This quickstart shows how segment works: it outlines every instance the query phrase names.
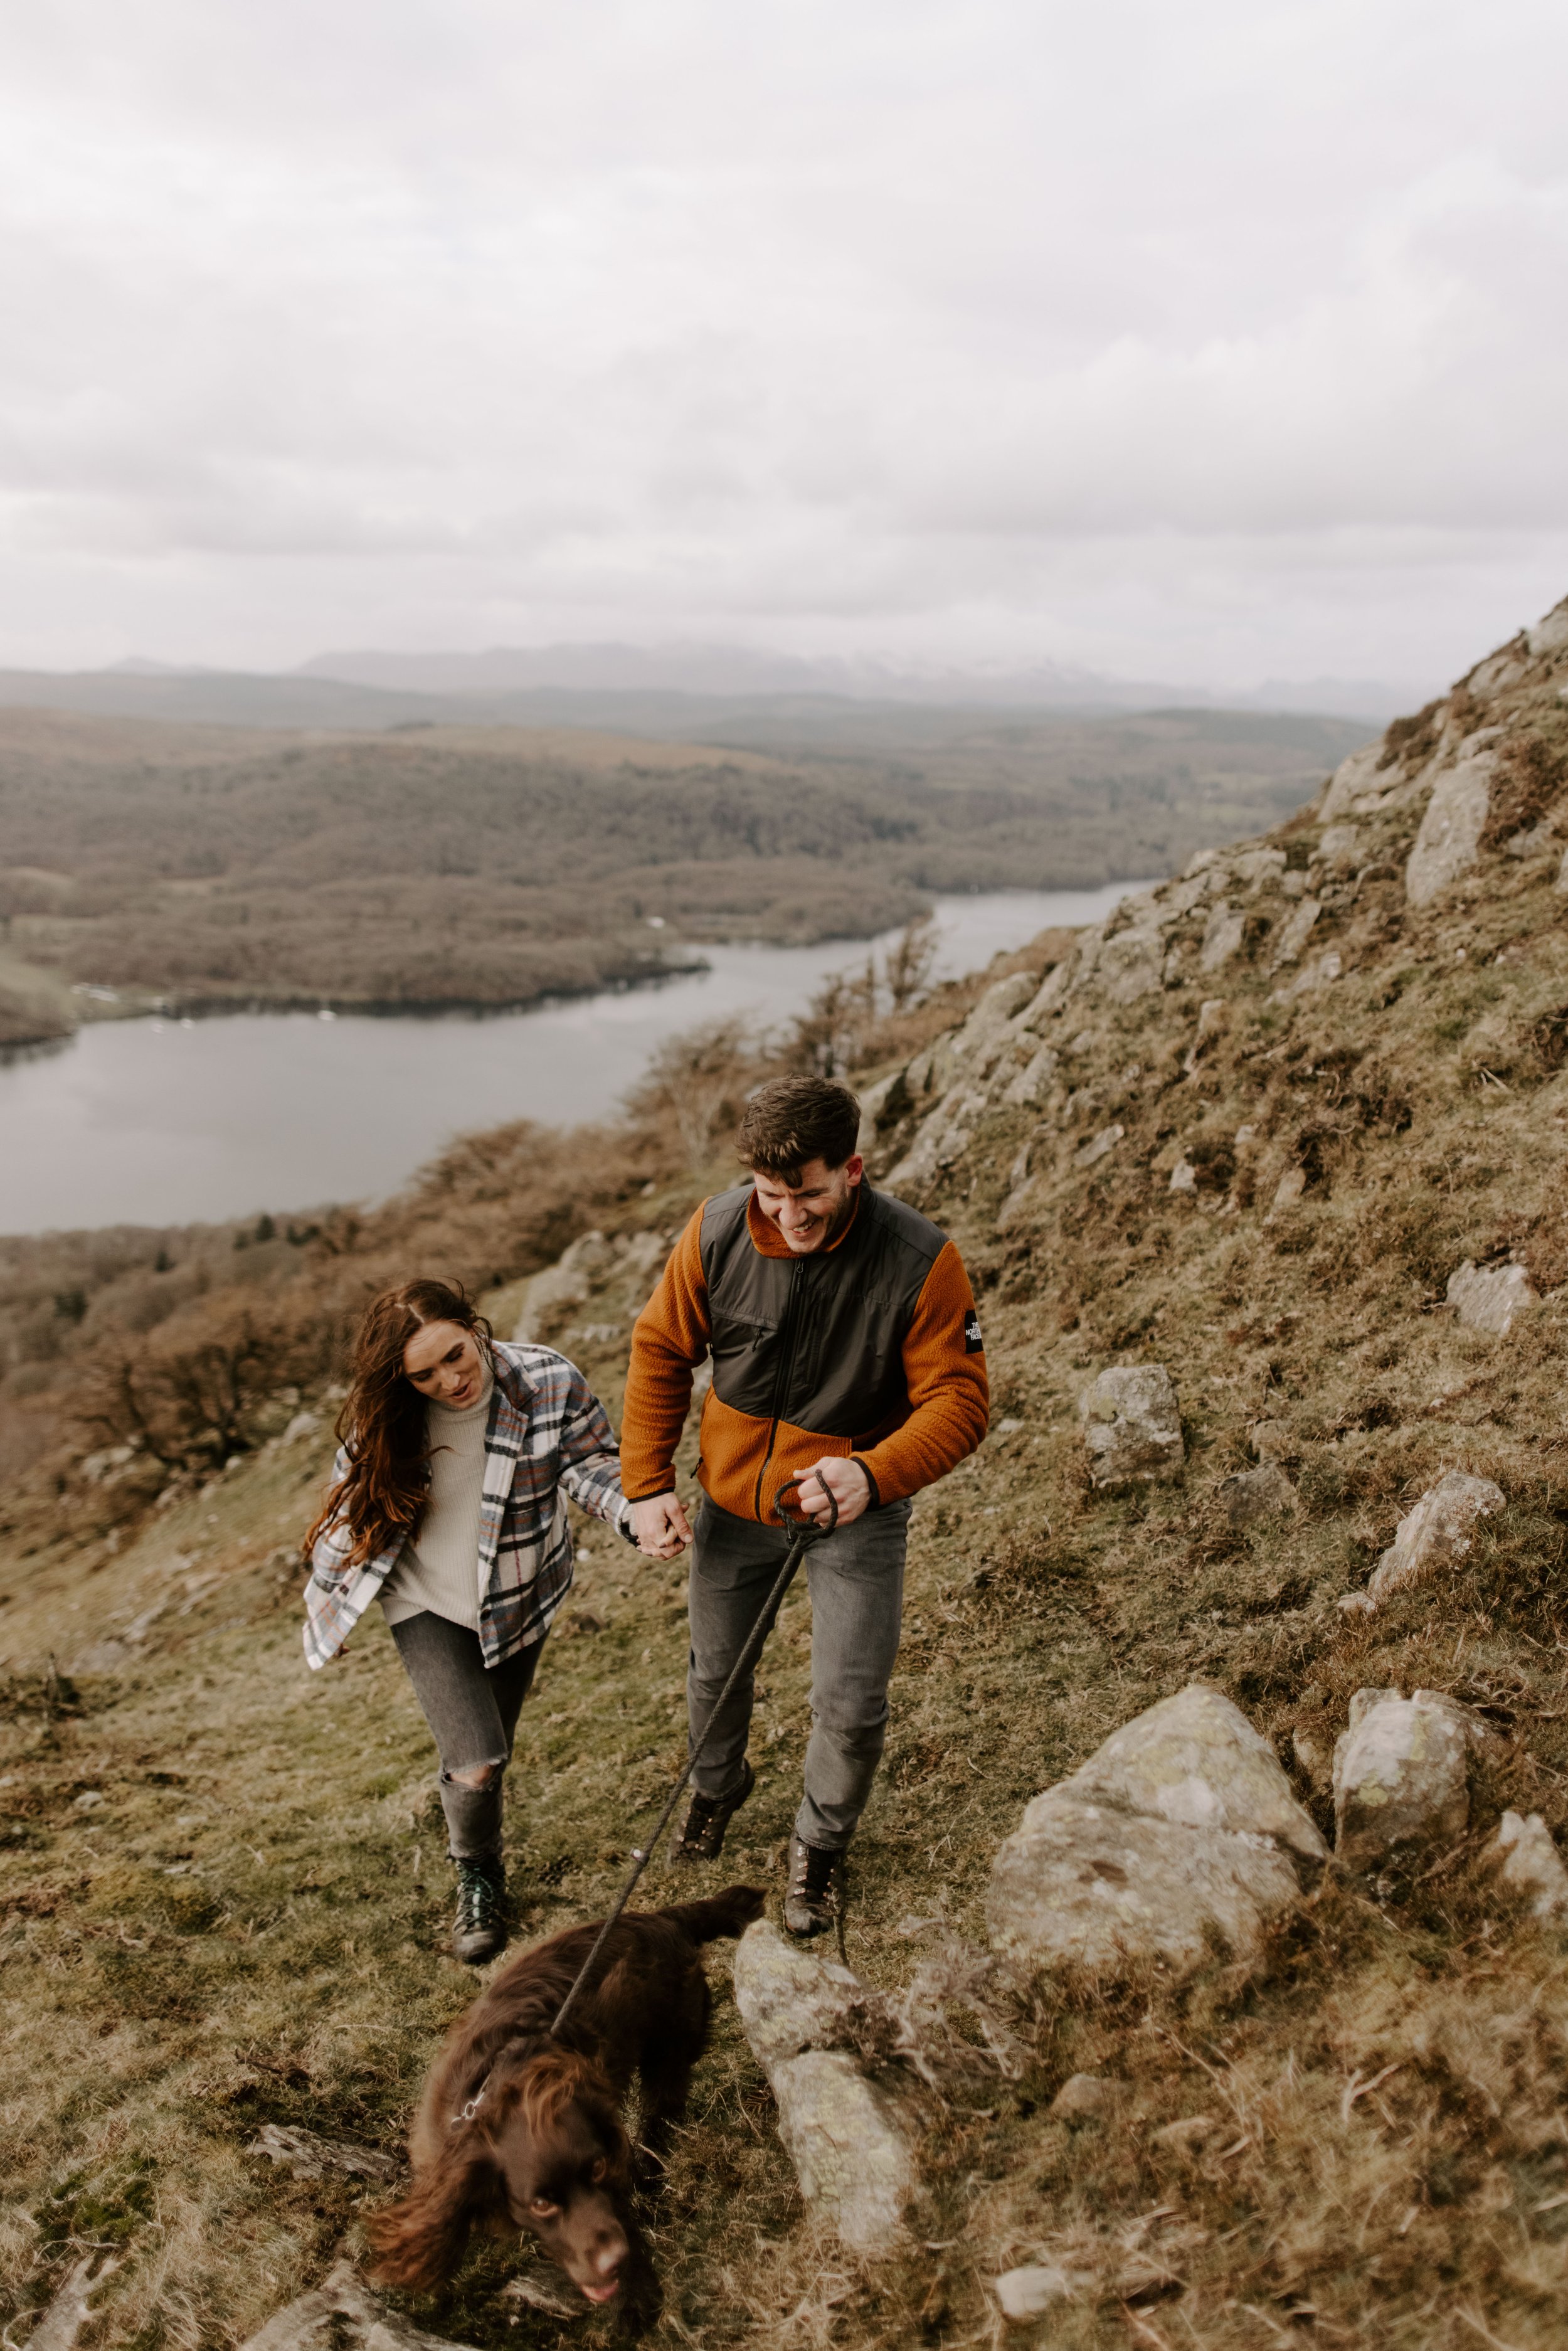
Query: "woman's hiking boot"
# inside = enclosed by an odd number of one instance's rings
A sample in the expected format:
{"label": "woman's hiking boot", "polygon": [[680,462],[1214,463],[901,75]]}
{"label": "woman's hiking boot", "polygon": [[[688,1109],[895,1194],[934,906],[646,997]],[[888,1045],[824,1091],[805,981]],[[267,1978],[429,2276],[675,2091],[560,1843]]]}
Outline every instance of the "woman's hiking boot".
{"label": "woman's hiking boot", "polygon": [[707,1861],[717,1858],[722,1850],[727,1825],[735,1812],[747,1800],[755,1786],[755,1774],[748,1760],[744,1761],[742,1777],[734,1792],[726,1797],[713,1800],[694,1792],[685,1822],[672,1840],[668,1854],[672,1863]]}
{"label": "woman's hiking boot", "polygon": [[457,1907],[451,1944],[454,1956],[466,1965],[480,1965],[504,1948],[507,1938],[505,1910],[506,1881],[504,1865],[498,1854],[455,1859],[458,1885]]}
{"label": "woman's hiking boot", "polygon": [[790,1936],[809,1939],[832,1928],[842,1900],[843,1853],[815,1847],[792,1834],[789,1879],[784,1909],[784,1923]]}

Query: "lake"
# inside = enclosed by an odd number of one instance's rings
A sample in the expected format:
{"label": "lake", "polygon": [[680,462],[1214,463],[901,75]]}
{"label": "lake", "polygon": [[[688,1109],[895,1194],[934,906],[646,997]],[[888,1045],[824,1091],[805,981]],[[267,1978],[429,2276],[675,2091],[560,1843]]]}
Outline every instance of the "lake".
{"label": "lake", "polygon": [[[400,1016],[239,1014],[193,1020],[139,1019],[92,1023],[58,1047],[34,1050],[0,1063],[0,1233],[212,1220],[386,1196],[456,1134],[523,1117],[566,1124],[610,1114],[664,1038],[702,1022],[741,1013],[768,1027],[795,1015],[831,972],[858,967],[886,942],[834,942],[809,947],[704,946],[708,970],[638,988],[547,1002],[522,1013]],[[1051,925],[1098,922],[1136,883],[1084,892],[1008,892],[937,899],[938,977],[967,973]]]}

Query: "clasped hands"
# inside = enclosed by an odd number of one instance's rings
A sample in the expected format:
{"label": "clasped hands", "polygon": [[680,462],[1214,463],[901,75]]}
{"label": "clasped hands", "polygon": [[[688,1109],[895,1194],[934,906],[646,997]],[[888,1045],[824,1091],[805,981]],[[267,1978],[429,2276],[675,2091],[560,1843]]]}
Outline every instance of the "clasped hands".
{"label": "clasped hands", "polygon": [[[866,1472],[852,1458],[826,1456],[802,1473],[796,1493],[800,1510],[824,1527],[831,1521],[832,1502],[837,1504],[837,1525],[845,1527],[859,1519],[871,1504],[871,1485]],[[677,1557],[692,1540],[692,1528],[685,1508],[673,1490],[631,1504],[631,1521],[640,1552],[652,1559],[666,1560]]]}

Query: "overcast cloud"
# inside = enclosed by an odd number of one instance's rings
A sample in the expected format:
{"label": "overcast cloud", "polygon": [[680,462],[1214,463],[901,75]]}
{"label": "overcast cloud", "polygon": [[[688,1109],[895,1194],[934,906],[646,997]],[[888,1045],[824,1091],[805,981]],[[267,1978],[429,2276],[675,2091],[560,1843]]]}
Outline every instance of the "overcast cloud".
{"label": "overcast cloud", "polygon": [[943,663],[1059,661],[1201,686],[1333,674],[1440,681],[1568,590],[1568,16],[1560,0],[55,0],[5,12],[0,52],[0,664],[88,665],[133,653],[256,667],[288,664],[334,645],[467,649],[568,638],[701,638]]}

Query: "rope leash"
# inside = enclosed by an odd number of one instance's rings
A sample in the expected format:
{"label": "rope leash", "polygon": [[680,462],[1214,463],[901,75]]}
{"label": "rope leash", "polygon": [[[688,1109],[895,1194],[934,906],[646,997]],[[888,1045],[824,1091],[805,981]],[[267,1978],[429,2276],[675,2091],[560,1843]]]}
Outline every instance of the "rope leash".
{"label": "rope leash", "polygon": [[799,1488],[800,1479],[791,1477],[781,1489],[773,1507],[793,1533],[781,1569],[674,1788],[644,1848],[632,1847],[633,1866],[553,2021],[550,2036],[558,2038],[608,1938],[622,1915],[674,1813],[716,1724],[737,1683],[756,1661],[773,1626],[779,1607],[810,1545],[832,1532],[838,1522],[838,1506],[831,1492],[827,1495],[831,1516],[825,1527],[810,1519],[796,1518],[785,1504],[785,1497]]}

